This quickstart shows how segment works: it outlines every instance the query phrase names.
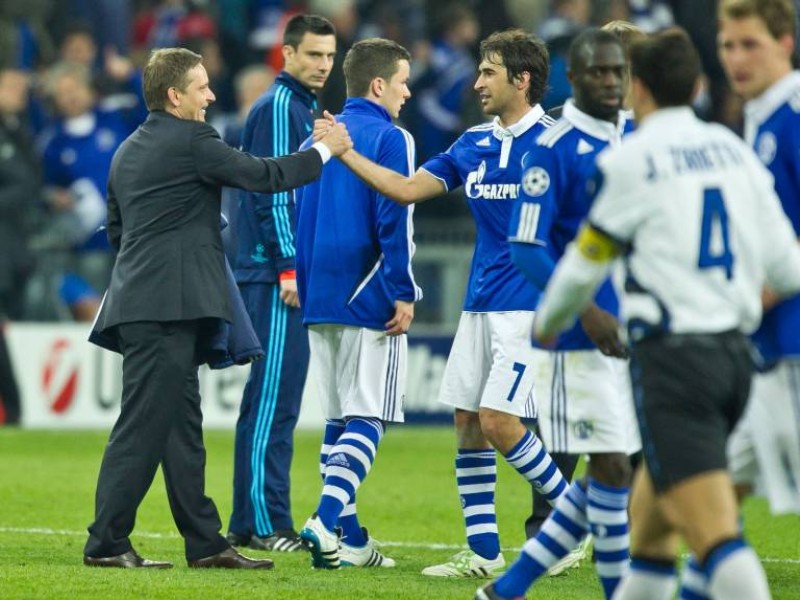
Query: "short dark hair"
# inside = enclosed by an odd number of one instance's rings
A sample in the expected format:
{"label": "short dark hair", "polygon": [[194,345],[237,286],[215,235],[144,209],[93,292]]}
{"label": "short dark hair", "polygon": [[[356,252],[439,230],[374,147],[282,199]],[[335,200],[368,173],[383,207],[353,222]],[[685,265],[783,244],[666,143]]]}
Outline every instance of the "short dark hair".
{"label": "short dark hair", "polygon": [[202,62],[202,56],[185,48],[164,48],[152,51],[143,72],[143,88],[146,105],[150,111],[164,110],[166,106],[168,89],[173,86],[185,92],[189,82],[188,72]]}
{"label": "short dark hair", "polygon": [[480,54],[481,60],[496,64],[498,58],[502,60],[502,65],[506,68],[509,82],[519,78],[523,72],[528,72],[530,76],[530,84],[526,96],[528,104],[532,106],[540,102],[546,92],[549,73],[549,54],[545,43],[536,36],[521,29],[511,29],[493,33],[480,43]]}
{"label": "short dark hair", "polygon": [[697,81],[701,73],[701,62],[697,51],[685,30],[678,27],[673,27],[654,34],[631,45],[631,75],[639,79],[649,90],[658,106],[665,107],[687,105],[691,103]]}
{"label": "short dark hair", "polygon": [[283,35],[283,45],[287,45],[297,49],[306,33],[310,33],[321,36],[336,34],[334,25],[327,19],[318,15],[308,14],[298,14],[289,19],[286,24]]}
{"label": "short dark hair", "polygon": [[382,38],[369,38],[355,43],[346,54],[343,64],[348,96],[353,97],[364,97],[368,94],[371,82],[378,77],[388,80],[398,71],[398,63],[402,60],[411,61],[411,55],[404,47],[393,41]]}
{"label": "short dark hair", "polygon": [[610,32],[597,28],[588,28],[575,37],[569,47],[568,56],[568,64],[570,70],[575,71],[582,69],[585,65],[585,50],[589,47],[610,44],[620,47],[624,51],[623,45],[619,38]]}

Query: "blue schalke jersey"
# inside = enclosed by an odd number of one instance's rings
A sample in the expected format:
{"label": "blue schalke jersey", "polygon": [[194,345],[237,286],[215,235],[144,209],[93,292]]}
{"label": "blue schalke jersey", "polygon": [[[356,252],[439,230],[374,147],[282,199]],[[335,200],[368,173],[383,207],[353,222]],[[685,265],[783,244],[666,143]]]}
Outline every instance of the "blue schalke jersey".
{"label": "blue schalke jersey", "polygon": [[521,310],[534,310],[540,293],[512,263],[507,233],[514,202],[519,195],[522,157],[538,136],[554,121],[536,104],[521,120],[507,128],[500,126],[498,120],[468,129],[447,151],[431,158],[421,168],[443,182],[447,189],[451,190],[463,185],[468,204],[476,224],[477,233],[474,252],[464,305],[464,312],[499,312]]}
{"label": "blue schalke jersey", "polygon": [[[752,146],[763,163],[774,176],[775,188],[785,212],[793,226],[796,236],[800,239],[800,72],[794,71],[776,83],[758,98],[748,102],[745,108],[745,139]],[[765,360],[770,363],[787,356],[800,357],[800,296],[796,296],[780,303],[765,313],[760,327],[753,337],[755,343]]]}
{"label": "blue schalke jersey", "polygon": [[[520,199],[515,204],[509,230],[509,239],[512,243],[533,244],[538,252],[547,253],[537,264],[543,272],[536,277],[536,281],[547,282],[555,265],[563,255],[568,244],[574,239],[583,220],[587,217],[592,199],[587,190],[587,184],[594,174],[597,155],[610,145],[619,145],[623,134],[632,130],[632,122],[621,113],[617,124],[594,118],[579,110],[569,99],[564,107],[562,118],[539,137],[524,159]],[[555,349],[564,351],[596,348],[578,322],[558,338]],[[619,302],[609,278],[601,287],[594,298],[597,305],[615,316],[619,316]]]}

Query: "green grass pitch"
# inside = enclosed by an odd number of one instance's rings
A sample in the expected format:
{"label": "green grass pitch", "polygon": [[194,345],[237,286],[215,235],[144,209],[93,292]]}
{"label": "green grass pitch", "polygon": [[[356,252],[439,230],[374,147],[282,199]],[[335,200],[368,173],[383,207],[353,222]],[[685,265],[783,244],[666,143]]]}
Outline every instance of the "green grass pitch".
{"label": "green grass pitch", "polygon": [[[86,528],[92,517],[94,486],[107,432],[46,432],[0,429],[0,598],[250,598],[339,600],[362,599],[470,599],[480,580],[438,580],[420,576],[421,568],[443,560],[464,545],[464,534],[454,477],[454,436],[448,428],[397,427],[387,433],[368,481],[359,491],[359,513],[363,522],[399,565],[394,569],[344,569],[336,572],[312,571],[308,555],[272,553],[276,569],[265,572],[198,571],[187,569],[182,544],[171,519],[160,474],[139,511],[133,542],[143,556],[175,561],[176,569],[152,572],[86,568],[80,563]],[[764,501],[750,499],[745,508],[747,535],[762,557],[775,599],[800,599],[800,517],[769,517]],[[529,509],[529,486],[505,464],[500,465],[497,493],[499,527],[507,561],[512,561],[524,540],[523,523]],[[293,473],[293,505],[298,529],[315,506],[321,486],[318,474],[319,432],[298,432]],[[208,452],[207,492],[217,503],[224,524],[229,516],[231,497],[233,432],[213,431],[205,433]],[[590,562],[562,577],[545,579],[537,583],[527,597],[544,600],[590,600],[603,598]]]}

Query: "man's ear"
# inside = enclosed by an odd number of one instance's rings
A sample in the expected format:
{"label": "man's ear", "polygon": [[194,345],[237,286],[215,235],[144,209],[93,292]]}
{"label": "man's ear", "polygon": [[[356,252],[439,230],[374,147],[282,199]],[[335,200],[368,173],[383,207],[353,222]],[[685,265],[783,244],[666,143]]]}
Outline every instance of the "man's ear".
{"label": "man's ear", "polygon": [[793,36],[787,34],[780,37],[778,40],[779,45],[782,47],[786,55],[791,59],[795,49],[795,40]]}
{"label": "man's ear", "polygon": [[175,107],[180,107],[181,103],[179,90],[175,86],[168,88],[167,93],[169,102]]}
{"label": "man's ear", "polygon": [[531,75],[529,71],[524,71],[517,75],[514,79],[515,84],[518,89],[522,89],[530,84],[531,79]]}
{"label": "man's ear", "polygon": [[295,48],[288,44],[282,45],[282,54],[284,66],[293,58],[296,52]]}
{"label": "man's ear", "polygon": [[385,86],[385,80],[380,77],[376,77],[371,81],[370,85],[370,89],[372,93],[376,98],[380,98],[384,92]]}

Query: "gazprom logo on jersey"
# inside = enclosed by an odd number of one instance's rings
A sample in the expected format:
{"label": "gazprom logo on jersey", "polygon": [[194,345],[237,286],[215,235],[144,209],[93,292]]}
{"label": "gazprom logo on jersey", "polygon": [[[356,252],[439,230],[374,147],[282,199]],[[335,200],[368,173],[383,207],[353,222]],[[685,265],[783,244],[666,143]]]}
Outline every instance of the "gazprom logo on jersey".
{"label": "gazprom logo on jersey", "polygon": [[486,171],[486,161],[481,161],[477,171],[473,171],[468,174],[465,186],[465,192],[468,198],[473,199],[505,200],[518,198],[520,185],[518,184],[502,183],[482,184]]}

